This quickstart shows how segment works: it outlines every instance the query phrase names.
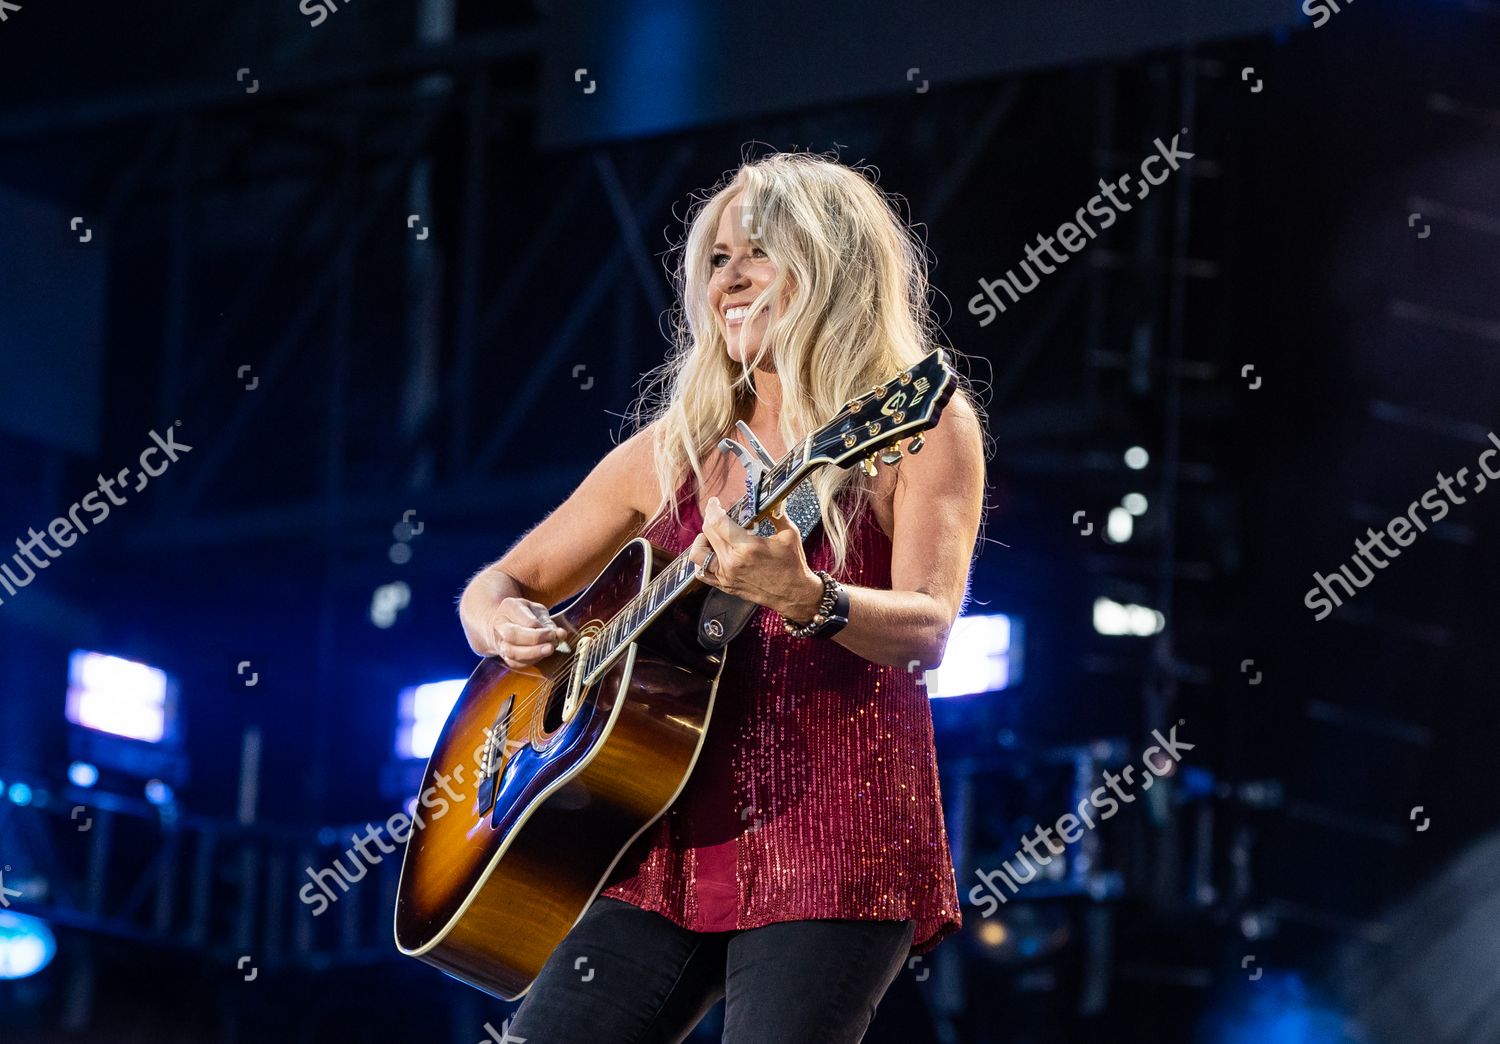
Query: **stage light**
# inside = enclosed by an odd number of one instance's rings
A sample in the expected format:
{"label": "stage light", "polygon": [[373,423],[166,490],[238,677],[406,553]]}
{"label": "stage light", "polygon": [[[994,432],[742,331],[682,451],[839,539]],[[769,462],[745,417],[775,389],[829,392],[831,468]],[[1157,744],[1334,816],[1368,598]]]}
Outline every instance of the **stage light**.
{"label": "stage light", "polygon": [[56,946],[54,935],[46,922],[28,915],[0,910],[0,980],[14,980],[27,978],[44,970],[55,956]]}
{"label": "stage light", "polygon": [[175,798],[175,792],[170,785],[158,779],[152,779],[145,784],[144,791],[147,800],[154,805],[161,806],[171,805]]}
{"label": "stage light", "polygon": [[1074,933],[1067,910],[1050,903],[1023,903],[1007,907],[1005,911],[984,919],[977,932],[978,953],[988,960],[1001,964],[1021,965],[1057,955],[1072,942]]}
{"label": "stage light", "polygon": [[1002,690],[1019,682],[1021,663],[1021,624],[1004,615],[962,616],[955,622],[941,665],[926,674],[926,687],[929,698],[941,698]]}
{"label": "stage light", "polygon": [[82,788],[92,787],[98,781],[99,773],[97,767],[87,762],[75,761],[69,766],[68,777],[72,783]]}
{"label": "stage light", "polygon": [[158,743],[169,737],[172,729],[175,705],[171,685],[165,672],[141,663],[92,651],[75,650],[70,659],[70,681],[67,694],[66,713],[68,720],[83,727],[128,738]]}
{"label": "stage light", "polygon": [[1125,451],[1124,460],[1127,467],[1133,470],[1143,470],[1149,463],[1149,453],[1142,446],[1132,446]]}
{"label": "stage light", "polygon": [[1125,495],[1122,501],[1123,508],[1131,515],[1138,517],[1144,515],[1147,510],[1148,504],[1147,498],[1142,494],[1134,492]]}
{"label": "stage light", "polygon": [[1107,517],[1106,528],[1106,536],[1112,543],[1123,543],[1128,541],[1133,533],[1133,519],[1129,511],[1122,507],[1112,508]]}
{"label": "stage light", "polygon": [[398,697],[398,713],[395,747],[396,757],[405,759],[429,757],[452,708],[468,679],[461,678],[423,684],[402,690]]}
{"label": "stage light", "polygon": [[1151,608],[1132,604],[1122,604],[1105,597],[1098,597],[1093,604],[1093,621],[1096,632],[1102,635],[1146,637],[1158,633],[1163,629],[1165,622],[1163,614]]}
{"label": "stage light", "polygon": [[406,608],[410,602],[410,588],[404,581],[398,581],[393,583],[382,585],[375,590],[370,609],[370,620],[377,628],[386,629],[393,626],[401,609]]}
{"label": "stage light", "polygon": [[14,804],[20,806],[26,806],[31,803],[33,796],[32,788],[23,782],[16,782],[10,786],[7,793],[10,801]]}
{"label": "stage light", "polygon": [[[1343,1044],[1354,1039],[1348,1032],[1355,1020],[1331,1000],[1309,986],[1300,972],[1257,968],[1255,985],[1237,985],[1202,1017],[1198,1038],[1209,1044]],[[1390,1036],[1383,1039],[1414,1039]]]}

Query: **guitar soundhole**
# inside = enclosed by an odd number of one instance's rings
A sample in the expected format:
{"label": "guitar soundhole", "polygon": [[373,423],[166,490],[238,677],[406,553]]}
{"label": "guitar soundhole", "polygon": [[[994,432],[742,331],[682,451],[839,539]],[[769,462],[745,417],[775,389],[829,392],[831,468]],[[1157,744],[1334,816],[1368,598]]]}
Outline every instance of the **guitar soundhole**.
{"label": "guitar soundhole", "polygon": [[559,680],[558,684],[550,685],[542,723],[542,735],[550,735],[564,724],[564,711],[567,700],[568,686],[565,678]]}

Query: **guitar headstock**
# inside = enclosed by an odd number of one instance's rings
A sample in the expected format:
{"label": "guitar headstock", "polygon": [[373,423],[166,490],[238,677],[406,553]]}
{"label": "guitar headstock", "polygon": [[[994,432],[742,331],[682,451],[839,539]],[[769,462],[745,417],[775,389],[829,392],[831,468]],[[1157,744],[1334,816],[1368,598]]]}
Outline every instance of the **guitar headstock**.
{"label": "guitar headstock", "polygon": [[937,424],[942,411],[956,389],[956,373],[943,359],[941,351],[936,349],[918,363],[848,403],[833,420],[813,432],[809,441],[809,460],[821,459],[845,469],[859,463],[868,476],[876,475],[875,460],[878,454],[882,463],[893,465],[901,459],[900,439],[915,435],[905,448],[912,454],[922,449],[923,433]]}

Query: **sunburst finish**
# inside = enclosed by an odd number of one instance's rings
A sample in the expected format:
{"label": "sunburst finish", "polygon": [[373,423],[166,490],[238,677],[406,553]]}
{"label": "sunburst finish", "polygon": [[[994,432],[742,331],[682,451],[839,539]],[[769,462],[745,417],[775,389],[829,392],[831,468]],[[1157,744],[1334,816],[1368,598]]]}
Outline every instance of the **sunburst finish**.
{"label": "sunburst finish", "polygon": [[[624,849],[664,811],[688,777],[710,717],[723,655],[703,651],[692,641],[702,592],[671,604],[602,678],[583,693],[570,717],[548,731],[546,719],[560,715],[570,657],[558,653],[526,670],[511,670],[498,658],[483,660],[456,703],[424,774],[418,816],[407,846],[396,907],[395,932],[398,947],[489,993],[511,1000],[523,994],[549,955],[595,896]],[[640,538],[625,547],[593,584],[554,616],[585,636],[593,634],[674,557]],[[494,802],[479,802],[479,777],[488,737],[508,704],[499,787]]]}

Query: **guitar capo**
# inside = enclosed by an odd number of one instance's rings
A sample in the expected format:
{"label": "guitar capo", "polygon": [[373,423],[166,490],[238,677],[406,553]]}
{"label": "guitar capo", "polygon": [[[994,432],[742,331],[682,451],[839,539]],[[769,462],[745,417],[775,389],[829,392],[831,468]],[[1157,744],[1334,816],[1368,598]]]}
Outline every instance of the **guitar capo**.
{"label": "guitar capo", "polygon": [[[719,650],[740,633],[760,606],[718,589],[710,589],[702,607],[697,633],[699,644],[706,650]],[[739,419],[735,424],[750,447],[728,437],[722,439],[718,447],[723,452],[735,453],[746,472],[747,500],[753,507],[764,473],[775,466],[775,462],[745,422]],[[799,532],[804,540],[821,519],[816,494],[810,480],[804,479],[788,496],[783,505],[787,519]],[[776,530],[770,521],[762,520],[754,531],[760,536],[772,536]]]}

